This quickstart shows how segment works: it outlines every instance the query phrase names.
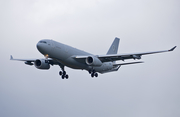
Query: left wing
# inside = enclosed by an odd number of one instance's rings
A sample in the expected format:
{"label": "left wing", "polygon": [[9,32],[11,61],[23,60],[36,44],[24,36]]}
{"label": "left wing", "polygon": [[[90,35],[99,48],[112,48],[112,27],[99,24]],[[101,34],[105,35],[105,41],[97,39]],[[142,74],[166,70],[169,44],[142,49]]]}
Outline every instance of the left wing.
{"label": "left wing", "polygon": [[158,51],[148,52],[138,53],[124,54],[120,54],[106,55],[99,55],[98,58],[103,62],[115,61],[120,60],[125,61],[123,60],[130,59],[141,59],[141,56],[144,55],[151,54],[160,53],[173,51],[176,47],[175,45],[174,47],[168,50]]}
{"label": "left wing", "polygon": [[[144,55],[151,54],[160,53],[173,51],[176,47],[175,45],[174,47],[168,50],[158,51],[147,52],[139,53],[124,54],[116,54],[102,55],[97,55],[96,57],[100,59],[102,63],[103,62],[107,62],[121,60],[123,61],[127,59],[141,59],[141,56]],[[79,61],[84,61],[84,59],[85,59],[89,56],[74,56],[72,57]]]}
{"label": "left wing", "polygon": [[[10,60],[22,61],[26,61],[24,63],[28,65],[34,65],[33,62],[34,62],[38,59],[14,59],[12,55],[10,56]],[[47,62],[52,65],[56,64],[60,64],[60,63],[53,59],[49,58],[48,57]]]}
{"label": "left wing", "polygon": [[35,62],[37,60],[35,59],[14,59],[12,55],[10,56],[10,60],[23,61]]}

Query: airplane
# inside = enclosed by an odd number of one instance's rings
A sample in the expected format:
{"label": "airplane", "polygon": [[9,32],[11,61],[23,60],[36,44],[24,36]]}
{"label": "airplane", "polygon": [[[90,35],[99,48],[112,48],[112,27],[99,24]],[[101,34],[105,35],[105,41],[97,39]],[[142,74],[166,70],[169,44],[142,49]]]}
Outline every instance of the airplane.
{"label": "airplane", "polygon": [[122,54],[117,54],[119,45],[120,38],[116,37],[113,42],[108,51],[106,55],[94,55],[84,51],[75,48],[58,42],[53,40],[47,39],[40,40],[36,45],[39,52],[44,55],[45,58],[41,59],[14,59],[12,55],[10,56],[10,60],[25,61],[25,64],[29,65],[33,65],[38,69],[44,70],[48,70],[50,67],[50,65],[59,65],[62,71],[59,71],[59,75],[63,78],[68,79],[69,77],[65,70],[65,66],[70,68],[75,69],[87,70],[93,79],[93,77],[98,77],[98,73],[102,73],[100,74],[116,71],[118,71],[121,66],[124,65],[143,63],[142,61],[124,63],[120,63],[118,64],[115,62],[120,60],[123,61],[127,59],[132,59],[136,60],[137,59],[141,59],[141,56],[144,55],[173,51],[176,47],[176,46],[168,50],[159,51],[147,52],[138,53]]}

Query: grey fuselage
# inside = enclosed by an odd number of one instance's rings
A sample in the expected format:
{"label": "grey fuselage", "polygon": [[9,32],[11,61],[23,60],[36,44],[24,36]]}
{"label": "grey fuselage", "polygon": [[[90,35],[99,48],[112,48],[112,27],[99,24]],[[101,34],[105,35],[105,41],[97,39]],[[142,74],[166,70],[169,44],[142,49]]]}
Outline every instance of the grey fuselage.
{"label": "grey fuselage", "polygon": [[86,52],[72,47],[52,40],[45,39],[40,41],[37,44],[37,48],[41,54],[42,53],[44,56],[48,56],[48,58],[51,58],[59,63],[64,65],[65,66],[75,69],[84,69],[88,71],[88,70],[93,69],[97,72],[102,73],[113,71],[117,70],[116,69],[116,67],[113,67],[113,63],[111,62],[105,62],[100,66],[90,66],[86,64],[85,60],[76,60],[75,57],[78,56],[92,56],[92,54]]}

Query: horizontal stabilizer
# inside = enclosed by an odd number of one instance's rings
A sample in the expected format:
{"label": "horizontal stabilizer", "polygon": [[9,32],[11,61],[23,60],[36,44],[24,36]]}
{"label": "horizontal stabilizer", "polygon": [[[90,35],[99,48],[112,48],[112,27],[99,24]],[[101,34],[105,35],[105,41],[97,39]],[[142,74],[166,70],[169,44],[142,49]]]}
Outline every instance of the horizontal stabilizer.
{"label": "horizontal stabilizer", "polygon": [[138,62],[133,62],[125,63],[117,64],[113,64],[113,66],[121,65],[125,65],[134,64],[141,63],[145,63],[142,61]]}

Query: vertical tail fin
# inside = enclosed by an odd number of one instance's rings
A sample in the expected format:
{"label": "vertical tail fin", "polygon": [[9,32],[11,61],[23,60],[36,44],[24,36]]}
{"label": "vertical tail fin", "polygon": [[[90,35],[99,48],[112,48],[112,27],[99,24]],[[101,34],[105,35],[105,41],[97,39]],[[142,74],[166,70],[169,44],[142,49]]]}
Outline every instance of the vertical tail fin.
{"label": "vertical tail fin", "polygon": [[117,54],[118,50],[119,43],[120,39],[116,37],[113,42],[107,53],[107,55],[110,54]]}

